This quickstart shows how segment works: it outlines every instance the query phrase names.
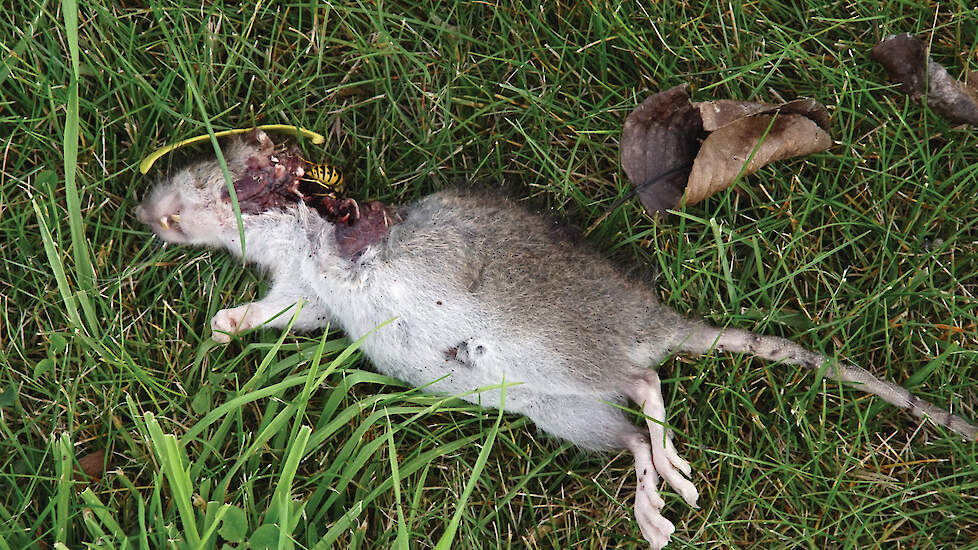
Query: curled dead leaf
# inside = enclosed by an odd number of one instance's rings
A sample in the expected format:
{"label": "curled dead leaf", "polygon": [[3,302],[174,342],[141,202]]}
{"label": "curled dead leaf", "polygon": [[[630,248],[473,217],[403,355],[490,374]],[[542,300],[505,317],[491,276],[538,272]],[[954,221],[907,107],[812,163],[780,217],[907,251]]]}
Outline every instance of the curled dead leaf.
{"label": "curled dead leaf", "polygon": [[927,55],[926,48],[923,42],[908,33],[901,34],[889,36],[872,48],[871,53],[871,58],[883,65],[891,80],[898,83],[902,92],[917,100],[926,93],[926,73]]}
{"label": "curled dead leaf", "polygon": [[832,144],[828,133],[829,117],[825,107],[810,99],[801,99],[782,104],[725,100],[695,103],[689,101],[688,86],[682,85],[650,96],[626,118],[622,136],[621,163],[643,205],[650,214],[678,207],[682,200],[691,205],[731,185],[739,176],[753,173],[766,164],[774,161],[825,150]]}
{"label": "curled dead leaf", "polygon": [[704,142],[694,162],[688,181],[685,198],[687,204],[694,204],[730,186],[738,177],[752,174],[770,162],[827,150],[831,145],[831,136],[814,121],[804,116],[796,114],[765,115],[746,117],[731,123],[710,134]]}
{"label": "curled dead leaf", "polygon": [[954,80],[940,64],[931,61],[928,65],[929,85],[927,97],[928,104],[937,114],[954,123],[978,126],[978,72],[969,72],[968,81],[964,83]]}
{"label": "curled dead leaf", "polygon": [[699,149],[702,132],[702,121],[698,112],[689,101],[688,86],[684,84],[650,96],[625,118],[621,142],[621,164],[628,178],[632,182],[642,204],[650,214],[676,207],[681,200],[693,159]]}
{"label": "curled dead leaf", "polygon": [[699,110],[704,130],[711,132],[715,131],[745,117],[775,109],[775,105],[765,103],[730,100],[718,100],[714,101],[694,103],[695,107]]}
{"label": "curled dead leaf", "polygon": [[924,42],[912,35],[904,33],[886,38],[871,49],[871,58],[883,65],[890,79],[900,85],[901,91],[914,99],[924,98],[929,106],[937,114],[955,124],[965,124],[978,125],[978,72],[970,72],[966,83],[962,83],[954,79],[941,64],[930,60]]}
{"label": "curled dead leaf", "polygon": [[712,132],[750,116],[775,113],[795,114],[802,115],[814,121],[818,126],[827,131],[829,127],[829,116],[823,105],[809,98],[803,98],[780,104],[771,104],[767,103],[731,100],[718,100],[706,102],[694,102],[693,106],[699,109],[702,119],[703,129],[708,132]]}

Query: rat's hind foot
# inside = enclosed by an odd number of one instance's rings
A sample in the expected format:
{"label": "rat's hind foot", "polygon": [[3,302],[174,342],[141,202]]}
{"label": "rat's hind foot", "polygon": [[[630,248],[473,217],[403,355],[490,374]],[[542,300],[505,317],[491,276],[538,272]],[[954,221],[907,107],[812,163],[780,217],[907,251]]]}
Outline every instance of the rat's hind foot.
{"label": "rat's hind foot", "polygon": [[674,525],[660,514],[661,506],[656,506],[654,498],[659,498],[653,489],[650,494],[640,486],[636,491],[635,516],[643,536],[650,544],[653,550],[660,550],[669,542],[670,536],[675,530]]}
{"label": "rat's hind foot", "polygon": [[671,464],[683,473],[686,477],[690,477],[692,472],[690,464],[679,455],[673,443],[673,433],[670,429],[665,441],[665,452],[668,459]]}
{"label": "rat's hind foot", "polygon": [[664,502],[657,492],[658,476],[653,465],[649,441],[640,433],[628,439],[626,443],[634,456],[637,481],[635,501],[635,517],[643,536],[650,544],[653,550],[658,550],[662,548],[669,542],[670,536],[675,530],[674,525],[661,515],[661,510],[664,506]]}
{"label": "rat's hind foot", "polygon": [[658,474],[668,482],[670,486],[678,492],[690,506],[697,508],[698,492],[693,484],[683,474],[689,475],[691,469],[688,463],[679,456],[671,440],[667,438],[665,423],[665,410],[658,375],[653,371],[647,371],[628,388],[628,396],[635,402],[642,405],[642,412],[646,415],[651,439],[651,451],[653,463]]}

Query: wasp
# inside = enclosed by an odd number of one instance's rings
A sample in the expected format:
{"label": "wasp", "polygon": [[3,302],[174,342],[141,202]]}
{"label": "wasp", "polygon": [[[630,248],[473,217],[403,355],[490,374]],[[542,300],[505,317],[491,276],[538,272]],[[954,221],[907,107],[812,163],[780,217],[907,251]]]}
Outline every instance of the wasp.
{"label": "wasp", "polygon": [[307,185],[303,191],[313,196],[326,196],[335,199],[343,192],[343,176],[337,169],[327,164],[313,164],[306,161],[309,165],[301,179],[315,186],[311,190]]}

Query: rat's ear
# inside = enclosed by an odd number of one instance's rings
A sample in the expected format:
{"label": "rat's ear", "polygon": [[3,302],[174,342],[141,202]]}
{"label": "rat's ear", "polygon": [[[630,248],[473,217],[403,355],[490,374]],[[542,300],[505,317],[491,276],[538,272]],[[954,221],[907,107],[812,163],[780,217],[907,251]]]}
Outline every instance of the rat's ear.
{"label": "rat's ear", "polygon": [[257,128],[242,136],[237,136],[230,138],[224,150],[226,158],[233,170],[244,166],[248,158],[255,156],[267,156],[272,154],[275,148],[275,144],[265,132]]}
{"label": "rat's ear", "polygon": [[258,146],[258,153],[265,155],[269,155],[275,150],[275,144],[267,134],[262,129],[256,128],[246,135],[245,142]]}

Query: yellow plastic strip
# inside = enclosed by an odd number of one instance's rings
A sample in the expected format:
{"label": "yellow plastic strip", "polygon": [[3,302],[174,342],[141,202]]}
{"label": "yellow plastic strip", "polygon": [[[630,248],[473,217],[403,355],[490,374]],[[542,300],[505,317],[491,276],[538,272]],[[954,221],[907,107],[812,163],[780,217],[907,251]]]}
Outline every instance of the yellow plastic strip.
{"label": "yellow plastic strip", "polygon": [[[246,133],[256,129],[266,130],[275,132],[290,133],[297,136],[301,135],[305,138],[310,140],[314,144],[321,144],[326,140],[321,134],[302,128],[290,125],[274,124],[272,125],[262,125],[254,128],[240,129],[234,129],[216,132],[214,137],[219,138],[231,135]],[[169,152],[181,147],[209,139],[209,134],[204,134],[180,141],[157,150],[142,160],[138,168],[142,174],[146,174],[157,160]]]}

